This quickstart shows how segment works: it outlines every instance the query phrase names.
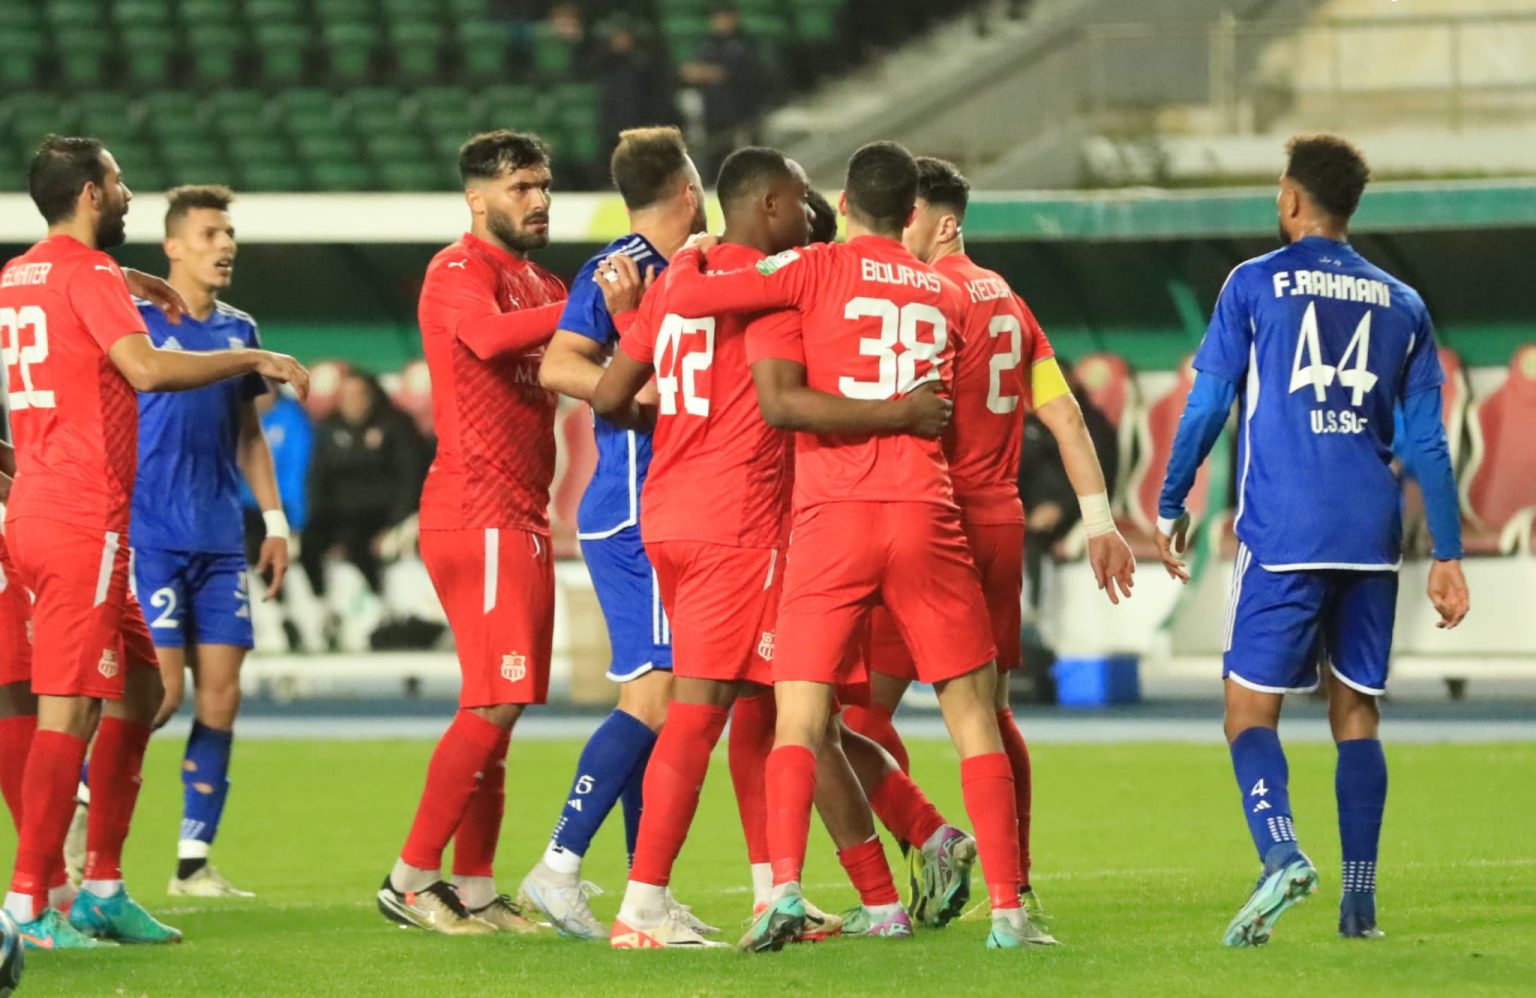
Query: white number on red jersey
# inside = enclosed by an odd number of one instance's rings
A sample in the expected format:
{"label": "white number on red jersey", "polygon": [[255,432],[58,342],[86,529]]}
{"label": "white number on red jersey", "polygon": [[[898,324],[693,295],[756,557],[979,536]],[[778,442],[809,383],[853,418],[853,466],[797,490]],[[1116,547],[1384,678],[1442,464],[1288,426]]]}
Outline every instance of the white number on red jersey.
{"label": "white number on red jersey", "polygon": [[[919,384],[918,365],[922,360],[928,362],[930,369],[923,374],[922,382],[937,377],[937,368],[947,343],[947,325],[943,312],[929,303],[909,302],[899,307],[891,300],[860,296],[849,301],[845,308],[844,318],[851,321],[866,318],[879,318],[881,325],[878,335],[859,339],[859,354],[878,358],[878,371],[874,380],[864,381],[845,375],[839,379],[839,390],[845,397],[866,400],[886,400],[911,390]],[[932,329],[932,340],[920,340],[918,334],[922,324]],[[899,344],[902,350],[893,349]]]}
{"label": "white number on red jersey", "polygon": [[[48,353],[47,318],[43,308],[33,305],[17,309],[9,307],[0,308],[0,342],[3,346],[3,357],[6,369],[17,366],[20,389],[9,393],[10,410],[14,412],[30,408],[40,409],[56,407],[54,390],[34,389],[31,368],[46,361]],[[22,346],[23,330],[30,331],[30,343]]]}
{"label": "white number on red jersey", "polygon": [[710,411],[707,382],[701,387],[699,378],[712,364],[715,340],[716,324],[714,317],[688,318],[669,313],[664,319],[658,334],[656,349],[659,413],[674,416],[678,411],[678,395],[682,396],[683,410],[686,414],[707,417]]}
{"label": "white number on red jersey", "polygon": [[1023,336],[1021,324],[1016,316],[1000,313],[992,319],[989,327],[990,335],[995,342],[1001,333],[1008,333],[1008,346],[1006,350],[994,353],[990,361],[990,379],[987,406],[991,412],[1001,415],[1013,414],[1018,409],[1019,398],[1018,394],[1005,393],[1003,379],[1008,373],[1017,369],[1022,360]]}

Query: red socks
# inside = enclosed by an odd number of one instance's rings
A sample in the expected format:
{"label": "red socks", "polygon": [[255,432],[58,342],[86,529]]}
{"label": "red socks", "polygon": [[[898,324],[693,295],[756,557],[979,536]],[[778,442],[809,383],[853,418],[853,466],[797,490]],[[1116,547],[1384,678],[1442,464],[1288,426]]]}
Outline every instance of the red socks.
{"label": "red socks", "polygon": [[90,801],[84,878],[91,880],[118,880],[122,878],[121,859],[142,781],[142,763],[151,732],[150,726],[103,715],[95,737],[89,772]]}
{"label": "red socks", "polygon": [[769,863],[765,777],[767,757],[773,746],[776,721],[776,707],[773,694],[768,692],[759,696],[737,699],[732,710],[728,743],[729,766],[746,841],[749,864]]}
{"label": "red socks", "polygon": [[1021,891],[1029,888],[1031,866],[1030,843],[1032,796],[1032,781],[1030,757],[1026,743],[1011,710],[998,710],[997,716],[1005,753],[1008,758],[1013,776],[1018,829],[1021,882]]}
{"label": "red socks", "polygon": [[494,860],[505,809],[506,757],[512,732],[508,731],[501,734],[483,773],[478,787],[470,797],[454,837],[453,872],[457,877],[492,877]]}
{"label": "red socks", "polygon": [[961,772],[964,801],[973,827],[984,877],[987,884],[991,906],[994,911],[1019,907],[1020,870],[1019,865],[1018,827],[1012,771],[1007,754],[999,752],[962,759]]}
{"label": "red socks", "polygon": [[768,756],[764,769],[767,792],[767,824],[774,885],[800,880],[806,852],[816,781],[816,758],[806,746],[786,745],[774,749]]}
{"label": "red socks", "polygon": [[886,828],[903,841],[919,849],[944,823],[942,816],[907,774],[899,770],[892,770],[869,795],[869,802],[872,810]]}
{"label": "red socks", "polygon": [[861,844],[838,851],[837,855],[851,882],[858,892],[863,906],[874,906],[898,903],[899,899],[881,843],[877,838]]}
{"label": "red socks", "polygon": [[872,703],[868,705],[845,705],[842,709],[842,718],[849,728],[880,744],[896,761],[903,773],[910,771],[909,758],[903,742],[894,726],[892,711],[878,704]]}
{"label": "red socks", "polygon": [[21,788],[23,818],[19,831],[16,861],[11,887],[14,893],[31,895],[35,916],[46,911],[50,876],[62,863],[62,848],[74,807],[75,790],[86,754],[87,742],[61,732],[44,730],[35,733]]}
{"label": "red socks", "polygon": [[629,880],[653,886],[667,886],[674,862],[686,838],[697,809],[701,788],[708,770],[710,755],[724,728],[728,712],[722,707],[672,702],[644,775],[642,795],[645,802]]}
{"label": "red socks", "polygon": [[37,726],[37,715],[28,715],[0,718],[0,792],[11,813],[15,825],[19,831],[22,819],[22,786],[28,754]]}
{"label": "red socks", "polygon": [[424,870],[440,869],[443,851],[461,823],[503,734],[497,725],[467,710],[460,710],[438,744],[429,763],[425,787],[401,857],[409,866]]}

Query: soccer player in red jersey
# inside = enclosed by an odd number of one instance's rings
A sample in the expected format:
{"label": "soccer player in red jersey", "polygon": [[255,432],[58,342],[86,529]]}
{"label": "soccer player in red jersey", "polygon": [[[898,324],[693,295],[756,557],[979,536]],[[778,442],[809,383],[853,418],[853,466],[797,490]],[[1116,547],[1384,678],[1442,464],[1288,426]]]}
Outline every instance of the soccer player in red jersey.
{"label": "soccer player in red jersey", "polygon": [[[0,271],[0,322],[18,472],[7,509],[7,544],[21,582],[35,595],[32,691],[37,697],[37,723],[21,784],[22,816],[15,869],[5,908],[17,920],[28,945],[43,948],[98,946],[97,936],[135,942],[177,942],[181,933],[160,924],[127,896],[119,864],[138,791],[142,758],[163,690],[143,614],[128,591],[126,534],[135,473],[137,413],[135,391],[185,390],[254,372],[307,389],[307,373],[293,358],[258,350],[185,353],[155,349],[129,292],[146,292],[178,313],[185,309],[161,282],[126,275],[103,250],[121,243],[131,193],[112,154],[95,138],[48,136],[34,157],[27,175],[31,197],[49,225],[49,235]],[[49,880],[60,865],[78,775],[93,733],[90,815],[84,881],[66,920],[48,905]]]}
{"label": "soccer player in red jersey", "polygon": [[[419,322],[433,387],[433,416],[439,447],[425,484],[420,509],[420,551],[453,631],[463,678],[459,711],[433,753],[420,803],[400,858],[376,894],[379,910],[396,923],[451,934],[530,931],[535,927],[507,897],[496,892],[491,870],[505,803],[505,759],[513,726],[527,705],[545,702],[549,679],[554,603],[554,581],[547,510],[555,463],[555,395],[539,386],[538,372],[543,350],[556,328],[567,292],[559,280],[526,257],[548,243],[551,174],[547,148],[535,135],[502,130],[472,136],[460,150],[459,167],[472,220],[470,232],[438,253],[428,266],[419,301]],[[441,879],[442,853],[454,841],[453,885]]]}
{"label": "soccer player in red jersey", "polygon": [[[1024,946],[1027,920],[1018,901],[1018,851],[1012,775],[993,711],[996,653],[979,581],[962,530],[943,453],[938,441],[907,434],[842,434],[812,418],[801,424],[796,450],[795,516],[780,610],[774,673],[778,717],[775,746],[767,765],[769,831],[776,887],[774,901],[754,922],[740,945],[751,950],[778,949],[806,920],[799,883],[816,780],[816,756],[838,685],[875,601],[888,605],[917,657],[920,677],[935,684],[944,718],[962,758],[962,782],[994,911],[989,946]],[[741,271],[704,274],[698,245],[680,252],[667,286],[675,312],[751,311],[789,307],[800,313],[803,335],[776,346],[777,358],[759,353],[754,377],[765,416],[772,424],[780,395],[803,386],[864,401],[895,398],[931,381],[947,385],[965,304],[960,289],[908,253],[899,238],[915,207],[917,168],[908,151],[890,142],[861,147],[850,160],[841,209],[848,219],[848,243],[787,251]]]}
{"label": "soccer player in red jersey", "polygon": [[[753,697],[767,692],[790,473],[785,434],[762,421],[747,362],[747,344],[761,325],[797,321],[793,313],[689,317],[669,311],[664,274],[633,316],[621,317],[621,345],[592,398],[595,411],[611,419],[634,420],[642,416],[634,399],[656,371],[659,398],[652,463],[642,500],[642,532],[673,627],[675,686],[667,717],[644,777],[645,809],[627,891],[610,939],[616,949],[713,945],[671,911],[665,893],[672,867],[692,821],[708,762],[737,693]],[[710,266],[728,269],[750,265],[769,254],[805,244],[810,226],[804,172],[777,150],[753,147],[735,151],[722,166],[717,189],[726,217],[725,241],[710,254]],[[862,822],[832,828],[857,884],[900,908],[865,805]],[[870,429],[913,429],[928,419],[937,432],[948,405],[929,392],[890,402],[835,400]],[[842,920],[807,910],[822,935],[841,929]],[[615,256],[611,265],[633,281],[639,270],[629,258]],[[862,794],[845,759],[840,764],[862,807]],[[762,767],[766,744],[753,763]]]}
{"label": "soccer player in red jersey", "polygon": [[[1006,674],[1020,664],[1019,644],[1024,516],[1016,485],[1025,411],[1031,408],[1056,439],[1069,477],[1077,491],[1089,537],[1089,559],[1098,582],[1114,603],[1129,587],[1135,559],[1109,515],[1105,481],[1093,444],[1045,335],[1030,310],[999,275],[976,264],[966,254],[962,233],[970,185],[950,162],[920,156],[917,210],[903,237],[907,249],[963,288],[969,305],[955,366],[956,416],[944,443],[962,523],[979,571],[998,650],[997,720],[1014,775],[1020,844],[1021,900],[1032,916],[1040,914],[1040,905],[1030,883],[1031,771],[1028,750],[1008,704]],[[896,753],[905,754],[890,718],[916,671],[890,617],[875,614],[870,654],[871,704],[848,722]],[[1030,941],[1045,942],[1051,938],[1040,932]]]}

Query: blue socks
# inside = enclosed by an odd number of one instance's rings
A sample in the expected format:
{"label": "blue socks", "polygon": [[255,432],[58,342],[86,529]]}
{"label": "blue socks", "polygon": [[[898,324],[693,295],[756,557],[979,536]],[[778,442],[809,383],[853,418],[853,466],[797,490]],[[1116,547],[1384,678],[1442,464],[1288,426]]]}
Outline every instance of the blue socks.
{"label": "blue socks", "polygon": [[1341,914],[1370,926],[1375,924],[1376,869],[1382,819],[1388,784],[1386,760],[1380,740],[1359,739],[1339,742],[1335,783],[1343,864]]}
{"label": "blue socks", "polygon": [[1268,873],[1299,853],[1288,794],[1288,765],[1276,730],[1257,726],[1243,732],[1229,745],[1246,820],[1258,854]]}
{"label": "blue socks", "polygon": [[210,727],[195,719],[187,742],[181,774],[184,788],[184,808],[178,847],[179,868],[177,877],[186,878],[206,864],[209,848],[214,840],[229,791],[228,773],[234,732]]}
{"label": "blue socks", "polygon": [[[584,856],[595,834],[613,807],[633,782],[635,786],[634,828],[638,828],[638,788],[646,760],[656,739],[656,733],[635,717],[617,709],[610,713],[589,739],[579,759],[576,776],[552,836],[551,849]],[[630,812],[626,802],[626,818]],[[632,837],[629,848],[633,850]]]}

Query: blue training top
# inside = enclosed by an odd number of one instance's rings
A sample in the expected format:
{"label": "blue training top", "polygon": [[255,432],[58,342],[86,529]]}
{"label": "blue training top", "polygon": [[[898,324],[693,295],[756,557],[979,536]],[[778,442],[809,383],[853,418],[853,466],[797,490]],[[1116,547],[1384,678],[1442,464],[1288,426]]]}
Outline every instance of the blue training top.
{"label": "blue training top", "polygon": [[[594,427],[597,452],[596,469],[578,508],[578,538],[591,540],[608,537],[639,523],[639,497],[649,466],[653,447],[650,434],[624,429],[603,418],[595,416]],[[592,278],[600,261],[620,251],[632,258],[643,275],[649,266],[659,275],[668,263],[644,236],[633,234],[618,238],[584,264],[571,284],[568,300],[558,328],[592,339],[609,347],[616,346],[619,337],[599,287]]]}
{"label": "blue training top", "polygon": [[[139,393],[138,467],[133,496],[130,539],[134,547],[192,552],[243,553],[244,529],[240,491],[243,478],[238,463],[240,413],[244,403],[268,390],[262,377],[254,374],[188,391]],[[257,325],[250,315],[219,301],[206,322],[187,316],[174,326],[154,304],[136,301],[152,341],[159,349],[207,351],[260,346]]]}
{"label": "blue training top", "polygon": [[[1407,398],[1439,388],[1443,380],[1429,315],[1417,291],[1366,261],[1349,244],[1313,236],[1238,266],[1229,277],[1194,363],[1198,372],[1241,386],[1242,420],[1239,436],[1237,534],[1267,570],[1395,569],[1401,557],[1401,488],[1391,468],[1395,408]],[[1178,515],[1194,475],[1174,472],[1189,461],[1171,462],[1159,512],[1166,517]],[[1176,441],[1176,452],[1194,444]]]}

